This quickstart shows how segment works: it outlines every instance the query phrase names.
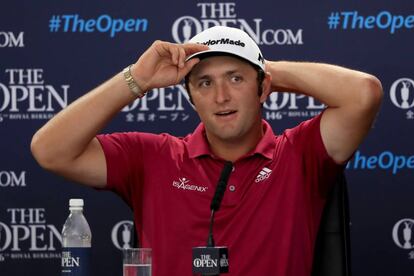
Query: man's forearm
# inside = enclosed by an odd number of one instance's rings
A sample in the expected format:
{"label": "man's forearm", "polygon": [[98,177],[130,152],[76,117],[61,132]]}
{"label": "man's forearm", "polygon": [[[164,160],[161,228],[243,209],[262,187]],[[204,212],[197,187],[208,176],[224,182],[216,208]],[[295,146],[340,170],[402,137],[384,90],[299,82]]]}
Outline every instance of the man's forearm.
{"label": "man's forearm", "polygon": [[112,118],[126,105],[134,100],[134,95],[130,92],[121,72],[109,80],[91,91],[71,104],[59,113],[39,130],[34,136],[32,142],[32,150],[34,155],[39,162],[46,167],[52,165],[59,166],[60,161],[63,163],[75,159],[83,152],[94,137],[108,122]]}
{"label": "man's forearm", "polygon": [[373,90],[381,89],[381,85],[377,78],[371,75],[361,72],[333,65],[316,63],[298,62],[287,62],[281,61],[279,62],[268,62],[266,69],[272,74],[272,80],[273,90],[282,92],[286,91],[295,92],[311,96],[331,107],[336,107],[359,104],[364,105],[369,105],[371,96],[369,93]]}

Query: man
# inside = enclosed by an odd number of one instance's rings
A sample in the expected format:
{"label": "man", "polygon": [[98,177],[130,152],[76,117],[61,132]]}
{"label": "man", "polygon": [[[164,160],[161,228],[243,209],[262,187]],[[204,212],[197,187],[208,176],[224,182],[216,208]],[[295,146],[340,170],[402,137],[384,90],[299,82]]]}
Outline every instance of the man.
{"label": "man", "polygon": [[[153,275],[191,275],[191,247],[205,245],[209,227],[210,204],[220,172],[226,160],[234,163],[229,183],[214,225],[216,244],[229,246],[230,275],[310,275],[315,239],[326,196],[335,177],[367,134],[379,108],[382,96],[381,84],[376,78],[368,74],[326,64],[265,61],[258,47],[247,34],[237,29],[225,27],[213,27],[197,35],[187,44],[182,45],[156,41],[134,64],[79,99],[57,115],[35,134],[32,141],[32,152],[40,165],[65,177],[92,187],[110,189],[119,194],[132,208],[142,246],[153,248]],[[118,111],[153,88],[163,87],[179,83],[184,77],[194,106],[202,122],[193,133],[184,138],[135,132],[104,135],[96,135]],[[261,119],[261,107],[271,91],[291,91],[314,97],[328,106],[323,113],[280,135],[274,135],[269,124]]]}

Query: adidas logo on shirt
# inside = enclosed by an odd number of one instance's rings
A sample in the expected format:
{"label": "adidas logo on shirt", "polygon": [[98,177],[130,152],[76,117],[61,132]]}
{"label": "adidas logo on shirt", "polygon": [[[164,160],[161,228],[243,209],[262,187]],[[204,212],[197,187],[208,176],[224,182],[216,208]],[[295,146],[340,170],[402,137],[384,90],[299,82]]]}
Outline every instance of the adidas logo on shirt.
{"label": "adidas logo on shirt", "polygon": [[271,175],[272,171],[272,170],[266,167],[263,167],[262,169],[256,177],[255,182],[257,183],[262,181],[266,179]]}

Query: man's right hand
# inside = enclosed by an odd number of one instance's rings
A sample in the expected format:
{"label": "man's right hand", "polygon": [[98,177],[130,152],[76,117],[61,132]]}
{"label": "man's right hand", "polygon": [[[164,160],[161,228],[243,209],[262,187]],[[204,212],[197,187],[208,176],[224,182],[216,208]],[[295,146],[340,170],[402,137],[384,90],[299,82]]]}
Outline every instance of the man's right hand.
{"label": "man's right hand", "polygon": [[153,43],[142,55],[138,60],[131,68],[131,72],[134,79],[143,91],[147,91],[153,88],[165,87],[179,83],[190,71],[194,65],[199,62],[199,58],[194,58],[186,62],[185,61],[187,57],[194,53],[205,50],[208,50],[208,46],[192,43],[180,44],[176,44],[158,40]]}

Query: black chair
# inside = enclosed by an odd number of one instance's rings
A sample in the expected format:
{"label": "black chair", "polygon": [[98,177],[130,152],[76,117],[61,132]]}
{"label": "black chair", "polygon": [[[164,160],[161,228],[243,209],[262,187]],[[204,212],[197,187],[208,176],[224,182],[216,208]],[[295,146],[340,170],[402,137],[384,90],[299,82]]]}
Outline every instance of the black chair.
{"label": "black chair", "polygon": [[323,213],[320,226],[317,237],[314,254],[314,259],[312,272],[312,276],[351,276],[350,241],[350,226],[349,209],[347,189],[347,184],[344,174],[341,174],[338,178],[332,190]]}

